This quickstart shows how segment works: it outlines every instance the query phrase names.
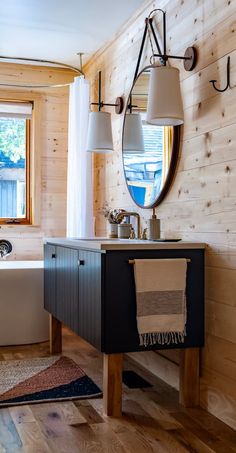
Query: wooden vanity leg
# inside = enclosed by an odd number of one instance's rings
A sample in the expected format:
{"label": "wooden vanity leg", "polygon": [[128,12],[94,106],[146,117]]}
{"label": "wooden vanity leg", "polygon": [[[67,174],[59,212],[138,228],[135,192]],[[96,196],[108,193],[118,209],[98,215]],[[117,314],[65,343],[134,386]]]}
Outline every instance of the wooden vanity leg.
{"label": "wooden vanity leg", "polygon": [[62,351],[62,323],[56,319],[53,315],[50,314],[49,325],[49,332],[50,350],[50,354],[54,354],[61,353]]}
{"label": "wooden vanity leg", "polygon": [[122,417],[122,374],[123,354],[103,354],[103,393],[104,411],[107,416]]}
{"label": "wooden vanity leg", "polygon": [[194,407],[199,405],[199,360],[200,348],[187,348],[181,350],[180,369],[180,381],[179,398],[179,402],[186,407]]}

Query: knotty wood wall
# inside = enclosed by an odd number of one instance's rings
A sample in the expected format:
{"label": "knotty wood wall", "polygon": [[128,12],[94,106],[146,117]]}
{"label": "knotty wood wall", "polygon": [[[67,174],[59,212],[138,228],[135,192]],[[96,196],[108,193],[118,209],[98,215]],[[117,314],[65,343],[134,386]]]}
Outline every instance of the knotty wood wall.
{"label": "knotty wood wall", "polygon": [[[33,226],[23,226],[15,225],[7,226],[1,225],[0,232],[0,237],[9,239],[13,246],[13,252],[10,259],[25,260],[41,259],[43,255],[43,249],[42,245],[44,236],[65,236],[66,220],[66,185],[67,163],[67,139],[68,117],[68,87],[40,89],[14,89],[0,86],[0,98],[33,98],[37,103],[38,117],[35,125],[36,129],[36,153],[37,167],[36,208],[37,224]],[[53,84],[68,83],[72,81],[75,74],[68,70],[25,65],[0,63],[0,83],[25,84]]]}
{"label": "knotty wood wall", "polygon": [[[168,49],[173,54],[183,54],[187,46],[194,44],[198,48],[199,58],[196,69],[190,73],[183,70],[182,63],[172,60],[172,65],[180,68],[185,115],[181,156],[175,180],[168,195],[156,212],[161,220],[162,236],[180,237],[185,240],[202,241],[207,243],[206,266],[206,345],[202,353],[201,366],[201,405],[231,426],[236,428],[236,288],[236,106],[236,0],[161,0],[145,3],[144,8],[136,14],[113,41],[98,53],[85,67],[86,73],[92,84],[92,99],[97,100],[97,71],[102,69],[103,87],[103,100],[107,102],[115,101],[116,96],[123,95],[127,96],[132,80],[144,25],[144,18],[154,7],[165,8],[167,12],[167,39]],[[121,157],[121,141],[122,117],[114,114],[112,108],[115,147],[115,152],[111,155],[95,157],[94,165],[96,231],[98,235],[104,235],[106,231],[106,224],[100,210],[106,201],[113,208],[137,209],[130,198],[124,181]],[[222,94],[215,91],[209,83],[209,79],[217,79],[220,87],[225,86],[227,55],[231,55],[231,89]],[[143,226],[151,211],[139,210]],[[148,47],[144,63],[148,64],[150,52]]]}

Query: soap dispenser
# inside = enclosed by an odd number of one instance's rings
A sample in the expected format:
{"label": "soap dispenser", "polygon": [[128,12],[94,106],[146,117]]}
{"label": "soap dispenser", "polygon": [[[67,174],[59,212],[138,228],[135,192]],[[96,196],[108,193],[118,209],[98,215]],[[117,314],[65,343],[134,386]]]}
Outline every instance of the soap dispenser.
{"label": "soap dispenser", "polygon": [[148,225],[149,239],[152,240],[159,239],[160,237],[160,219],[157,219],[155,212],[155,208],[153,208],[153,212],[152,216],[148,221]]}

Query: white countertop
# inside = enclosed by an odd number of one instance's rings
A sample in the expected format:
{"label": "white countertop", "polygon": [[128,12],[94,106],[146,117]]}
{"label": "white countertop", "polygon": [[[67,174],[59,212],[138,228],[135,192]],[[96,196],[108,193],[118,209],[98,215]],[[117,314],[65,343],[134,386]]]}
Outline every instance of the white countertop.
{"label": "white countertop", "polygon": [[106,250],[128,250],[161,249],[203,249],[207,246],[205,243],[191,242],[181,240],[177,242],[159,242],[146,240],[136,239],[119,239],[99,238],[101,237],[93,238],[65,238],[45,238],[43,243],[48,243],[52,244],[76,248],[80,248],[98,251],[106,253]]}

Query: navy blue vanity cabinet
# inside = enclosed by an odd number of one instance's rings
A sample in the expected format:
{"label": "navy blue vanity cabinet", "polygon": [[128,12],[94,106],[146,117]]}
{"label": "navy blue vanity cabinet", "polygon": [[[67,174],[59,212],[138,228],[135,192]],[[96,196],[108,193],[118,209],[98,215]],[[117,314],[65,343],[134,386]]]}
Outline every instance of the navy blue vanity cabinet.
{"label": "navy blue vanity cabinet", "polygon": [[[96,245],[82,241],[64,239],[49,240],[45,246],[45,309],[51,313],[50,322],[50,350],[52,354],[62,352],[62,323],[103,353],[104,371],[104,410],[107,415],[121,416],[122,386],[122,353],[175,348],[180,349],[180,383],[179,402],[187,407],[194,407],[199,405],[199,348],[204,345],[204,244],[189,244],[169,245],[165,246],[149,245],[139,247],[112,245],[100,243]],[[146,347],[139,345],[139,338],[136,321],[136,300],[134,274],[134,259],[169,259],[183,258],[187,259],[187,274],[186,289],[187,311],[186,336],[184,343],[164,345],[157,344]]]}
{"label": "navy blue vanity cabinet", "polygon": [[[106,250],[106,252],[66,246],[47,244],[45,248],[45,308],[57,319],[98,349],[107,354],[152,350],[156,349],[187,348],[200,347],[204,345],[204,249],[174,249]],[[140,346],[136,322],[136,302],[133,266],[129,261],[137,258],[142,259],[184,258],[188,259],[187,270],[187,282],[186,286],[187,312],[186,336],[183,344]]]}

